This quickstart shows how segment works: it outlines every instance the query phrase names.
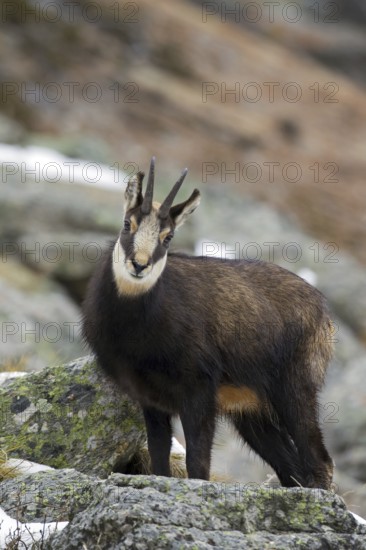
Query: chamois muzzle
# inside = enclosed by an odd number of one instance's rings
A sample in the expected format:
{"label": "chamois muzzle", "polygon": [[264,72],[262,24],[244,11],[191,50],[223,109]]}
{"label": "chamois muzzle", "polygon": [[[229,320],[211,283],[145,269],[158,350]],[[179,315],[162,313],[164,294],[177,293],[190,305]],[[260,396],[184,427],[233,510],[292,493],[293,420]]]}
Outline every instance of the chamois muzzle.
{"label": "chamois muzzle", "polygon": [[136,275],[139,276],[139,274],[145,270],[151,263],[152,262],[148,262],[148,263],[143,265],[139,263],[135,260],[131,260],[131,262],[134,268]]}

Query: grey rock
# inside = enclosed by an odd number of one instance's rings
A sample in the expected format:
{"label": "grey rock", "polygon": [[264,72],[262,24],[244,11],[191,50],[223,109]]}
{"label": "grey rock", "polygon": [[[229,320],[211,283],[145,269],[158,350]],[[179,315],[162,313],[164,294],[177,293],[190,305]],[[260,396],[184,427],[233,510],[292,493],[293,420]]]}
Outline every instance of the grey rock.
{"label": "grey rock", "polygon": [[234,484],[212,483],[195,480],[182,480],[152,476],[130,476],[115,474],[104,480],[67,469],[56,471],[42,472],[3,482],[0,488],[0,504],[10,516],[22,521],[69,521],[69,525],[43,542],[46,550],[95,548],[121,549],[126,548],[196,548],[249,548],[258,549],[273,548],[286,550],[298,545],[310,549],[341,548],[366,549],[366,529],[348,512],[342,499],[333,493],[320,490],[263,488],[252,491]]}
{"label": "grey rock", "polygon": [[[366,487],[365,483],[359,483],[361,482],[347,473],[347,470],[342,470],[337,467],[335,471],[334,482],[337,489],[337,493],[342,496],[347,505],[348,509],[362,517],[366,517],[366,510],[365,506],[366,498]],[[337,458],[337,465],[338,463],[338,456]]]}
{"label": "grey rock", "polygon": [[286,549],[298,544],[306,548],[366,548],[365,528],[357,523],[352,515],[347,511],[341,498],[329,492],[299,489],[267,489],[238,491],[236,486],[213,484],[196,480],[181,480],[142,476],[111,475],[102,485],[98,484],[97,497],[91,499],[89,505],[81,512],[72,515],[70,523],[63,531],[52,536],[46,543],[46,548],[54,550],[68,548],[73,549],[94,548],[97,543],[102,548],[114,549],[127,548],[196,548],[267,548]]}
{"label": "grey rock", "polygon": [[0,390],[2,422],[0,428],[0,441],[3,447],[8,450],[9,457],[27,459],[58,468],[63,467],[76,467],[79,471],[104,477],[113,471],[122,471],[145,443],[146,437],[141,411],[128,397],[117,392],[99,371],[91,357],[85,357],[65,365],[46,368],[38,373],[33,373],[4,383]]}
{"label": "grey rock", "polygon": [[15,252],[21,253],[21,237],[27,233],[38,232],[58,231],[71,233],[77,240],[82,231],[87,231],[113,233],[119,229],[121,219],[123,182],[121,182],[121,193],[114,191],[80,185],[72,182],[59,182],[51,185],[46,182],[25,181],[21,182],[19,176],[8,177],[2,184],[2,200],[0,206],[0,239],[2,243],[20,243]]}
{"label": "grey rock", "polygon": [[0,261],[0,317],[2,332],[2,345],[0,351],[0,370],[6,370],[10,367],[14,370],[28,370],[37,369],[62,361],[66,361],[83,354],[84,347],[81,340],[79,328],[79,310],[68,295],[64,288],[11,259],[5,260]]}
{"label": "grey rock", "polygon": [[0,116],[0,142],[11,143],[17,143],[25,138],[26,133],[24,129],[21,124],[14,120],[1,113]]}
{"label": "grey rock", "polygon": [[0,485],[0,506],[10,516],[21,522],[66,521],[73,515],[85,509],[90,503],[93,494],[96,499],[101,479],[83,474],[73,469],[63,469],[24,475],[17,478],[3,481]]}
{"label": "grey rock", "polygon": [[327,395],[337,406],[339,410],[338,416],[340,421],[334,424],[330,433],[330,444],[337,456],[337,463],[342,470],[347,473],[364,482],[366,481],[365,449],[366,441],[366,413],[365,409],[366,393],[364,381],[366,366],[366,356],[350,362],[345,371],[339,375],[338,381],[330,387]]}
{"label": "grey rock", "polygon": [[[19,242],[21,242],[24,248],[24,252],[21,256],[21,260],[33,269],[52,276],[52,277],[62,281],[68,281],[72,279],[81,280],[85,281],[89,278],[102,254],[103,248],[106,248],[107,236],[104,234],[89,232],[82,232],[77,237],[75,232],[57,232],[49,231],[46,233],[41,232],[35,233],[30,233],[20,236]],[[38,254],[28,253],[26,251],[33,251],[37,245]]]}
{"label": "grey rock", "polygon": [[[111,238],[116,239],[116,235],[86,231],[75,232],[65,231],[31,232],[31,231],[17,238],[17,246],[21,247],[20,259],[28,266],[65,286],[71,295],[79,302],[83,299],[87,283]],[[27,254],[27,251],[33,251],[37,249],[37,255],[33,252]]]}

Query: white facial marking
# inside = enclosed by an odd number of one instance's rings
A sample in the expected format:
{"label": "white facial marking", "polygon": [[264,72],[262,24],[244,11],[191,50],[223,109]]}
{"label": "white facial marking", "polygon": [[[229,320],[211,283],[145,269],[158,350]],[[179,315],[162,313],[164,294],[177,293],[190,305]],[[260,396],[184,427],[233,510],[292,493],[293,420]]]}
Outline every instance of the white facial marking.
{"label": "white facial marking", "polygon": [[134,238],[134,255],[137,262],[142,265],[146,265],[152,256],[157,245],[159,233],[160,225],[155,213],[153,211],[150,215],[142,219]]}
{"label": "white facial marking", "polygon": [[135,277],[133,267],[127,259],[118,238],[113,251],[112,264],[113,273],[119,295],[132,296],[137,296],[145,293],[154,286],[164,269],[167,258],[166,254],[159,260],[155,264],[144,270],[144,275],[140,277]]}

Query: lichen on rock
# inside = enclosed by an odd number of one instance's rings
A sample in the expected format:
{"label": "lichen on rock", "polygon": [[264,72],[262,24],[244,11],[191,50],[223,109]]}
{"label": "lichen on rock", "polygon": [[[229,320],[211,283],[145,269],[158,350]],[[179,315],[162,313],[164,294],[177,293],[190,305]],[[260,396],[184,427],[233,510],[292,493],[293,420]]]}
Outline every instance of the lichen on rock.
{"label": "lichen on rock", "polygon": [[0,427],[0,442],[3,447],[12,450],[9,456],[31,460],[57,468],[74,467],[80,471],[104,477],[116,470],[121,471],[144,445],[146,437],[142,415],[139,406],[115,389],[98,369],[92,357],[86,357],[58,367],[48,367],[37,373],[33,373],[14,380],[8,380],[0,389],[2,423]]}
{"label": "lichen on rock", "polygon": [[22,521],[39,520],[44,517],[49,521],[70,521],[63,530],[52,535],[44,544],[44,548],[55,550],[90,548],[107,548],[111,550],[123,548],[167,548],[172,549],[241,548],[288,550],[297,547],[315,549],[333,548],[342,549],[355,548],[361,550],[366,549],[366,526],[360,525],[346,508],[342,499],[333,493],[321,490],[299,489],[241,488],[236,484],[215,484],[198,480],[188,480],[150,476],[133,476],[114,474],[103,480],[71,470],[59,470],[27,475],[22,478],[5,482],[2,487],[2,497],[6,499],[8,514],[17,506]]}

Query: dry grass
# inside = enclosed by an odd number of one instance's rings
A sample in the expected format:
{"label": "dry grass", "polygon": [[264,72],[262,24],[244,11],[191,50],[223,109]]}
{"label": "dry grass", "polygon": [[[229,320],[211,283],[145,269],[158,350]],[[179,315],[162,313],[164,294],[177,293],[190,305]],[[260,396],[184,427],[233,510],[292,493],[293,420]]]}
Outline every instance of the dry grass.
{"label": "dry grass", "polygon": [[15,372],[20,371],[24,372],[26,369],[27,362],[27,358],[26,354],[16,358],[9,358],[0,363],[0,373],[3,372]]}
{"label": "dry grass", "polygon": [[13,449],[0,449],[0,482],[1,482],[7,479],[11,479],[16,477],[19,474],[18,469],[12,466],[7,466],[6,464],[8,460],[8,454],[11,450],[15,450]]}
{"label": "dry grass", "polygon": [[[136,475],[151,475],[151,465],[149,453],[146,448],[142,448],[135,454],[131,463],[128,473]],[[170,461],[172,476],[178,478],[186,478],[187,476],[185,465],[185,458],[183,458],[179,455],[172,455]]]}

